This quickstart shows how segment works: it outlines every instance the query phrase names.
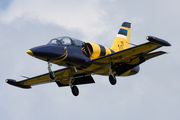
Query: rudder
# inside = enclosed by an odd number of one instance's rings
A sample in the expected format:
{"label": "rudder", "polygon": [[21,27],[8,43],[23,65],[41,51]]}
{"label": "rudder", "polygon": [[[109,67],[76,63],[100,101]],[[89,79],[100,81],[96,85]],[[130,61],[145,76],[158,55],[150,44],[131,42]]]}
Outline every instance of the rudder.
{"label": "rudder", "polygon": [[112,50],[116,52],[126,49],[130,47],[130,33],[131,23],[127,22],[124,22],[121,27],[120,30],[119,30],[117,35],[111,48]]}

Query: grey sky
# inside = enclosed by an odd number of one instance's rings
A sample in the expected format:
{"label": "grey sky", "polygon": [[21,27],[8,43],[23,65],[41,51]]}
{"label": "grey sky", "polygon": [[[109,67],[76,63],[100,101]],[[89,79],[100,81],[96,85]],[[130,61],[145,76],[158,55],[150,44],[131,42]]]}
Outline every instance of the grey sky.
{"label": "grey sky", "polygon": [[[180,55],[178,49],[180,42],[178,38],[180,25],[179,7],[180,1],[176,0],[167,1],[159,0],[137,0],[135,1],[131,0],[127,1],[117,0],[97,0],[85,1],[81,0],[77,1],[71,0],[10,0],[9,3],[4,0],[0,0],[0,55],[1,62],[0,66],[1,70],[0,81],[0,119],[5,120],[24,120],[41,119],[45,120],[54,119],[102,119],[107,120],[111,119],[116,120],[180,120],[179,112],[180,106],[180,83],[179,79]],[[119,77],[116,86],[109,85],[108,77],[93,75],[96,84],[79,86],[80,94],[78,97],[74,97],[71,92],[69,87],[60,88],[54,83],[35,86],[29,90],[20,89],[9,85],[5,83],[5,79],[10,78],[19,80],[24,79],[20,75],[31,77],[48,72],[47,67],[47,63],[34,58],[28,55],[26,51],[31,48],[39,45],[46,44],[52,38],[66,35],[75,38],[91,42],[95,42],[106,46],[110,48],[121,25],[125,21],[132,22],[131,37],[131,42],[135,44],[147,43],[146,36],[151,35],[168,40],[172,45],[171,47],[164,47],[159,49],[170,53],[156,58],[143,63],[140,67],[140,71],[137,75],[129,77]],[[62,68],[55,65],[52,66],[54,70]]]}

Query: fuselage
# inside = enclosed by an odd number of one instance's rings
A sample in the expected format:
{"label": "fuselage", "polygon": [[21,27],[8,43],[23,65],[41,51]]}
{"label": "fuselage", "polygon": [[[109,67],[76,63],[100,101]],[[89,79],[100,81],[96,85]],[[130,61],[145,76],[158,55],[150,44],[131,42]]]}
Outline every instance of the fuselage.
{"label": "fuselage", "polygon": [[82,48],[84,47],[80,46],[73,46],[65,45],[65,46],[46,44],[48,45],[44,45],[36,47],[30,49],[30,51],[32,51],[34,57],[35,57],[42,60],[46,61],[50,61],[52,63],[62,66],[73,66],[86,65],[86,61],[91,59],[83,53]]}
{"label": "fuselage", "polygon": [[[85,72],[86,73],[92,74],[109,75],[110,64],[105,64],[101,63],[95,64],[97,63],[86,62],[92,60],[87,49],[91,49],[89,48],[85,49],[85,42],[83,42],[79,40],[68,37],[59,37],[61,38],[56,38],[51,40],[47,45],[44,45],[32,48],[26,52],[28,53],[28,54],[44,61],[49,61],[60,66],[72,67],[76,67],[77,70],[80,70]],[[112,50],[107,50],[107,47],[102,46],[104,47],[104,50],[103,51],[109,51],[109,53],[104,52],[102,55],[102,50],[101,51],[98,56],[94,53],[96,57],[102,57],[103,54],[104,56],[113,52]],[[130,71],[125,74],[122,76],[127,75],[132,71]],[[96,51],[94,51],[92,50],[91,54]],[[101,44],[100,46],[99,44],[100,48],[102,48]]]}

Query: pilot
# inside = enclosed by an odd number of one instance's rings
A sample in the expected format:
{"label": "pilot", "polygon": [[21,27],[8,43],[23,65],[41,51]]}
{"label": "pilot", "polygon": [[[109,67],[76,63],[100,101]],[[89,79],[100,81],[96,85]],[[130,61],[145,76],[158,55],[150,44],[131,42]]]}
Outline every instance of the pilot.
{"label": "pilot", "polygon": [[61,45],[60,41],[57,40],[56,43],[59,45]]}

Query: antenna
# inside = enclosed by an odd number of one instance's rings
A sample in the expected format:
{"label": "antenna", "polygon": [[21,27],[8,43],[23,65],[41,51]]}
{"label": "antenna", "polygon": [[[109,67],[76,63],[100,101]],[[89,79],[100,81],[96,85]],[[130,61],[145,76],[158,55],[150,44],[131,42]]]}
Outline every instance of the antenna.
{"label": "antenna", "polygon": [[135,46],[139,46],[138,45],[131,43],[128,44]]}
{"label": "antenna", "polygon": [[21,77],[29,79],[29,77],[23,76],[21,74]]}

